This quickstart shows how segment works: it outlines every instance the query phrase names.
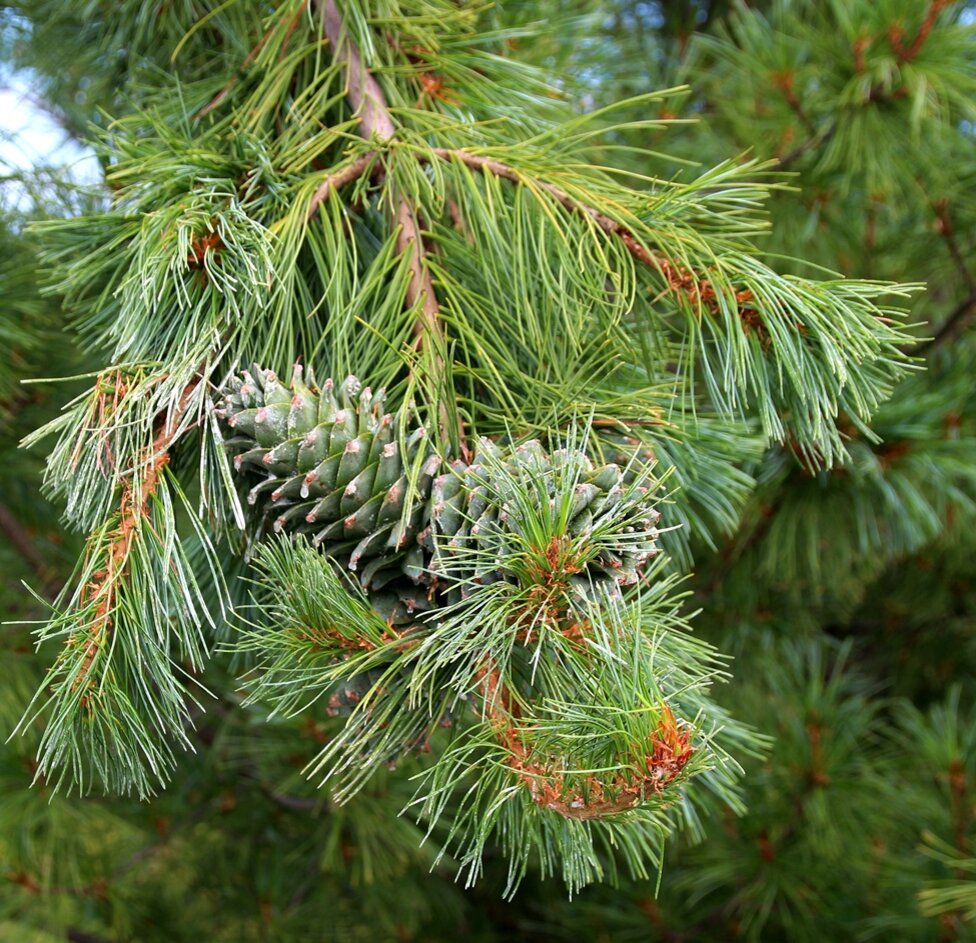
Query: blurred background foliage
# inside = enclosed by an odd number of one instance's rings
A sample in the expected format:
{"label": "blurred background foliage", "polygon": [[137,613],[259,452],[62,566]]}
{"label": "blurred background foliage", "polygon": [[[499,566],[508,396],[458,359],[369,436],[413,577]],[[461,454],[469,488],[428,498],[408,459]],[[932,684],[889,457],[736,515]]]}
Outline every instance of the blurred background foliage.
{"label": "blurred background foliage", "polygon": [[[634,105],[634,119],[665,119],[669,125],[608,134],[603,162],[656,178],[677,178],[728,159],[755,156],[781,178],[768,207],[772,225],[764,244],[770,264],[928,285],[913,301],[920,371],[901,385],[873,422],[876,440],[850,429],[850,462],[812,474],[785,444],[739,469],[753,485],[733,535],[707,544],[690,531],[696,632],[735,656],[734,679],[718,695],[735,715],[775,738],[767,758],[747,761],[744,814],[707,817],[671,843],[662,881],[589,888],[570,902],[559,884],[528,879],[513,902],[502,900],[503,866],[471,891],[457,886],[449,862],[436,866],[410,819],[390,816],[411,790],[401,769],[340,808],[298,775],[325,735],[313,718],[269,727],[258,710],[240,711],[233,676],[211,666],[206,683],[222,696],[201,715],[172,787],[151,803],[53,796],[31,782],[36,731],[0,748],[0,941],[134,941],[449,940],[658,941],[976,940],[976,687],[976,380],[976,5],[942,0],[660,0],[527,0],[497,5],[499,23],[547,21],[546,39],[512,44],[509,54],[557,74],[566,95],[585,111],[658,89],[682,86],[680,94]],[[0,608],[8,620],[38,619],[80,550],[39,490],[43,454],[17,445],[73,396],[72,383],[20,383],[21,379],[80,376],[103,366],[98,354],[81,350],[45,277],[32,220],[93,212],[106,197],[101,185],[81,186],[56,166],[7,167],[0,192]],[[222,46],[221,18],[251,16],[249,4],[193,0],[36,0],[5,5],[0,22],[1,73],[72,140],[83,141],[141,101],[188,30],[200,23],[180,55],[186,80],[216,57],[240,64],[250,51]],[[24,623],[4,625],[0,721],[11,730],[44,671]],[[656,167],[627,163],[634,144],[658,151]],[[721,468],[681,484],[705,492]]]}

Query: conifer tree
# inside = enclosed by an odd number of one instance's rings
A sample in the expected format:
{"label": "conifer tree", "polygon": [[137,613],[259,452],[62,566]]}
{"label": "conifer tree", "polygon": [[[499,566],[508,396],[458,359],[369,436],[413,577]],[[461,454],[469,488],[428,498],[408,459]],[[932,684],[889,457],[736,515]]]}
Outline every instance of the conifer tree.
{"label": "conifer tree", "polygon": [[[9,655],[12,683],[1,704],[14,734],[5,754],[1,826],[13,932],[79,939],[965,939],[974,911],[971,846],[976,752],[970,678],[974,488],[972,174],[973,48],[966,3],[456,4],[447,1],[28,4],[4,21],[15,62],[33,69],[64,125],[94,141],[105,185],[89,196],[41,200],[28,229],[11,213],[4,233],[15,261],[0,272],[8,302],[4,424],[44,458],[43,496],[0,507],[14,557],[31,572],[34,597],[18,595],[38,649]],[[11,380],[74,373],[77,396],[43,421]],[[70,535],[62,548],[30,534],[53,534],[56,512]],[[44,384],[36,412],[64,393]]]}

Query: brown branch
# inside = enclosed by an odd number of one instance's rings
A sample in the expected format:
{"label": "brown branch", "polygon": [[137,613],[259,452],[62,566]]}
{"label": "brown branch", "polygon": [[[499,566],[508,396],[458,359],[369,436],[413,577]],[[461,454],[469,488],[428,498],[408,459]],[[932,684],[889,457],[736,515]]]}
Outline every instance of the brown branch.
{"label": "brown branch", "polygon": [[[384,143],[389,142],[395,137],[396,129],[383,92],[376,79],[364,65],[360,52],[346,32],[334,0],[318,0],[318,5],[322,12],[324,33],[335,50],[336,61],[342,63],[346,82],[346,94],[354,112],[360,116],[359,132],[367,141],[375,138]],[[403,194],[395,194],[396,206],[396,221],[399,226],[397,249],[402,254],[409,254],[411,278],[407,288],[406,301],[412,307],[420,305],[422,314],[414,328],[419,338],[428,331],[440,335],[439,306],[428,267],[425,263],[426,254],[416,211]]]}
{"label": "brown branch", "polygon": [[0,530],[40,580],[43,592],[50,600],[55,598],[59,588],[57,577],[53,569],[51,568],[27,531],[5,505],[0,502]]}
{"label": "brown branch", "polygon": [[936,218],[936,229],[945,241],[950,256],[963,279],[969,287],[969,296],[963,299],[952,311],[932,337],[921,341],[906,352],[913,355],[927,354],[952,341],[962,333],[976,316],[976,278],[970,270],[959,246],[945,200],[936,200],[932,205]]}
{"label": "brown branch", "polygon": [[278,56],[278,62],[281,63],[284,59],[292,37],[308,5],[308,0],[303,0],[288,26]]}
{"label": "brown branch", "polygon": [[346,82],[346,93],[354,112],[360,115],[360,134],[368,140],[374,136],[386,143],[395,137],[395,125],[388,109],[384,94],[377,81],[364,65],[360,52],[345,30],[341,16],[334,0],[319,0],[318,5],[323,15],[323,29],[327,38],[333,47],[336,60],[343,64]]}
{"label": "brown branch", "polygon": [[428,331],[435,337],[439,337],[441,333],[439,304],[433,286],[429,269],[425,263],[426,252],[414,210],[406,200],[402,199],[398,203],[397,220],[400,228],[397,243],[398,251],[402,254],[409,253],[411,273],[411,279],[407,288],[406,298],[408,306],[413,307],[419,303],[421,307],[421,316],[413,326],[419,344]]}
{"label": "brown branch", "polygon": [[900,41],[901,37],[894,34],[890,36],[893,48],[900,61],[907,63],[913,60],[921,50],[928,38],[941,11],[947,7],[953,0],[932,0],[927,11],[924,19],[911,45],[906,48],[902,47]]}
{"label": "brown branch", "polygon": [[967,778],[965,768],[960,759],[954,757],[949,766],[948,779],[950,790],[950,802],[955,846],[963,857],[969,854],[968,836],[968,829],[970,816],[967,801]]}
{"label": "brown branch", "polygon": [[62,885],[45,885],[37,876],[25,871],[10,871],[5,876],[6,880],[10,883],[20,887],[32,895],[64,895],[68,896],[105,898],[109,882],[103,879],[96,879],[86,884],[74,886]]}
{"label": "brown branch", "polygon": [[[529,177],[516,169],[496,159],[470,153],[462,149],[433,148],[430,153],[435,157],[445,161],[458,160],[470,168],[488,172],[495,176],[517,184],[545,191],[569,212],[589,218],[603,231],[620,239],[625,248],[636,260],[657,270],[665,280],[669,291],[685,295],[692,304],[700,304],[716,315],[720,310],[718,294],[708,279],[692,271],[684,269],[662,253],[647,249],[626,226],[591,205],[576,199],[559,186]],[[735,299],[745,334],[754,329],[764,344],[768,343],[768,334],[758,311],[749,304],[753,301],[752,293],[746,290],[735,293]]]}
{"label": "brown branch", "polygon": [[[241,76],[257,57],[277,27],[276,22],[266,32],[249,53],[237,71],[212,100],[197,112],[193,119],[198,121],[220,105],[236,84]],[[306,0],[296,12],[287,30],[279,57],[280,62],[286,50],[292,35],[307,4]]]}
{"label": "brown branch", "polygon": [[976,277],[970,269],[956,239],[955,228],[949,215],[948,208],[948,201],[944,198],[933,202],[933,209],[936,215],[936,230],[943,238],[955,266],[971,292],[976,293]]}
{"label": "brown branch", "polygon": [[779,159],[772,169],[776,171],[781,171],[785,169],[809,151],[829,141],[837,129],[835,124],[806,140]]}
{"label": "brown branch", "polygon": [[661,254],[652,252],[645,248],[624,225],[613,219],[591,205],[578,201],[557,185],[530,178],[514,168],[496,159],[470,153],[462,149],[435,148],[430,152],[437,158],[446,161],[457,160],[472,169],[486,171],[495,176],[520,185],[526,185],[543,190],[570,212],[590,218],[606,233],[617,236],[635,259],[657,269],[668,278],[668,272],[672,267],[670,261]]}
{"label": "brown branch", "polygon": [[463,236],[468,244],[472,246],[475,244],[475,238],[465,222],[459,206],[455,200],[449,199],[447,202],[448,212],[455,230]]}
{"label": "brown branch", "polygon": [[266,783],[260,782],[258,784],[262,792],[270,801],[283,808],[297,812],[323,812],[328,814],[329,808],[329,801],[327,797],[319,797],[315,798],[294,796],[276,791]]}
{"label": "brown branch", "polygon": [[665,704],[661,704],[661,715],[656,729],[648,741],[649,752],[644,757],[644,770],[638,774],[633,771],[616,773],[611,783],[604,783],[594,775],[586,776],[586,788],[567,788],[564,773],[555,761],[541,761],[531,756],[531,751],[525,746],[513,721],[519,716],[518,706],[514,704],[498,670],[490,664],[479,675],[484,694],[485,716],[494,725],[496,738],[509,752],[506,762],[516,773],[520,782],[527,787],[533,802],[568,819],[583,820],[599,819],[635,808],[649,795],[658,795],[677,778],[694,752],[689,731],[679,729],[670,708]]}
{"label": "brown branch", "polygon": [[273,25],[251,50],[238,70],[214,97],[194,115],[194,120],[200,120],[221,104],[239,80],[240,75],[244,72],[257,56],[274,31]]}
{"label": "brown branch", "polygon": [[[200,380],[198,376],[184,388],[175,410],[168,419],[163,418],[158,422],[159,428],[145,457],[145,467],[135,469],[131,478],[123,482],[117,515],[118,523],[110,534],[105,566],[96,572],[81,591],[81,606],[95,605],[92,623],[83,631],[87,639],[83,661],[73,683],[75,689],[85,682],[97,653],[111,633],[116,594],[119,581],[125,577],[130,550],[139,533],[141,522],[150,514],[150,501],[158,485],[162,471],[169,461],[169,449],[177,434],[179,423]],[[78,643],[79,632],[68,637],[67,646]]]}
{"label": "brown branch", "polygon": [[708,582],[698,593],[699,602],[709,600],[721,590],[724,581],[747,552],[762,541],[767,535],[773,524],[775,516],[779,512],[783,497],[782,493],[757,510],[759,519],[748,533],[742,536],[741,531],[731,536],[717,556],[716,561],[717,565]]}
{"label": "brown branch", "polygon": [[462,149],[433,148],[430,153],[444,161],[458,160],[470,168],[488,172],[495,176],[517,184],[540,189],[552,196],[558,203],[571,212],[590,218],[606,233],[617,236],[628,250],[638,261],[659,269],[667,278],[667,271],[673,267],[668,258],[661,254],[647,250],[625,226],[592,206],[577,200],[559,186],[529,177],[515,168],[496,159],[471,153]]}
{"label": "brown branch", "polygon": [[925,340],[905,352],[915,356],[929,353],[953,340],[963,332],[976,317],[976,291],[966,298],[951,312],[931,339]]}
{"label": "brown branch", "polygon": [[570,212],[590,218],[605,232],[619,237],[633,256],[643,263],[658,267],[661,261],[667,261],[664,256],[650,252],[642,246],[625,226],[594,207],[576,200],[559,186],[530,178],[516,169],[496,159],[471,153],[462,149],[433,148],[430,153],[444,161],[458,160],[470,168],[488,172],[495,176],[520,185],[528,185],[543,190]]}
{"label": "brown branch", "polygon": [[[324,33],[334,49],[335,60],[342,64],[346,85],[346,95],[354,113],[359,116],[359,133],[364,139],[390,143],[395,136],[396,128],[380,85],[364,64],[359,50],[346,32],[335,0],[315,0],[322,13]],[[395,206],[395,222],[398,226],[397,252],[409,259],[410,275],[405,300],[410,309],[419,308],[419,315],[414,324],[415,346],[419,351],[427,339],[433,341],[433,364],[436,373],[444,375],[444,364],[438,349],[444,339],[439,304],[426,258],[427,254],[416,209],[405,195],[393,189],[392,193]],[[447,436],[452,425],[456,428],[457,446],[462,456],[469,457],[461,416],[455,412],[454,424],[450,420],[446,401],[442,401],[440,411],[440,426]]]}
{"label": "brown branch", "polygon": [[859,74],[863,73],[866,69],[866,60],[865,56],[866,52],[874,42],[874,37],[869,35],[861,35],[852,43],[852,52],[855,71]]}
{"label": "brown branch", "polygon": [[361,177],[368,169],[377,155],[377,151],[371,150],[343,168],[329,174],[316,190],[311,199],[306,218],[310,220],[314,215],[319,205],[328,197],[330,193]]}
{"label": "brown branch", "polygon": [[794,87],[794,76],[791,70],[784,70],[772,74],[770,78],[774,87],[782,93],[787,104],[802,124],[811,135],[816,135],[816,127],[803,107]]}

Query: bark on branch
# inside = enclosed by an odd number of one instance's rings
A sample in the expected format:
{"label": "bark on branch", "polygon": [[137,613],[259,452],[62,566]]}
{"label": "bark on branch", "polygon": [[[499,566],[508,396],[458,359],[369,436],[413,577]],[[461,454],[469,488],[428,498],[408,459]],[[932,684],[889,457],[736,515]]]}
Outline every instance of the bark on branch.
{"label": "bark on branch", "polygon": [[652,736],[648,739],[643,771],[618,772],[608,782],[593,774],[587,775],[585,790],[580,783],[573,788],[567,784],[561,761],[536,757],[523,741],[516,724],[520,713],[498,670],[490,660],[480,677],[484,701],[484,716],[492,723],[497,741],[509,752],[506,762],[529,792],[533,802],[568,819],[581,820],[603,819],[635,808],[652,795],[658,795],[678,777],[695,750],[690,741],[690,731],[678,727],[671,709],[662,702],[660,721]]}
{"label": "bark on branch", "polygon": [[931,339],[922,342],[914,347],[908,352],[913,355],[928,354],[957,338],[976,318],[976,293],[973,293],[961,302],[949,315]]}
{"label": "bark on branch", "polygon": [[529,177],[512,167],[496,159],[470,153],[462,149],[435,148],[430,152],[439,159],[446,161],[457,160],[472,169],[486,171],[497,177],[522,185],[527,185],[547,193],[566,209],[578,215],[587,217],[594,221],[600,229],[619,238],[630,253],[639,261],[660,269],[663,263],[670,264],[664,256],[646,249],[624,225],[592,206],[577,200],[559,186]]}
{"label": "bark on branch", "polygon": [[[174,412],[167,418],[163,417],[142,465],[135,467],[132,478],[123,483],[117,513],[117,523],[110,534],[104,565],[81,590],[82,607],[94,604],[93,621],[83,630],[87,639],[83,661],[73,683],[76,688],[85,683],[95,657],[111,633],[119,581],[125,578],[130,551],[139,534],[142,522],[150,515],[150,503],[163,470],[169,461],[169,450],[178,432],[181,420],[200,381],[198,376],[184,388]],[[76,634],[69,637],[68,646],[78,641]]]}
{"label": "bark on branch", "polygon": [[926,42],[942,10],[948,7],[951,0],[932,0],[917,33],[910,45],[906,49],[902,42],[903,36],[893,27],[889,32],[889,37],[893,48],[901,62],[911,62],[918,54]]}
{"label": "bark on branch", "polygon": [[[707,277],[684,268],[664,254],[645,247],[626,226],[604,213],[596,207],[575,198],[561,187],[526,175],[515,168],[496,159],[470,153],[462,149],[434,148],[430,153],[436,158],[447,162],[457,160],[472,169],[480,170],[509,181],[545,192],[571,213],[591,219],[603,231],[618,238],[634,259],[657,270],[666,282],[669,291],[685,295],[692,304],[698,304],[716,315],[720,310],[718,292]],[[743,290],[735,294],[735,299],[745,332],[755,329],[764,343],[768,338],[758,310],[751,304],[754,300],[751,291]]]}
{"label": "bark on branch", "polygon": [[[359,132],[364,139],[388,142],[394,138],[396,129],[383,92],[376,79],[364,65],[360,52],[346,31],[334,0],[321,0],[319,5],[323,18],[323,29],[334,50],[335,58],[342,66],[346,84],[346,94],[353,111],[360,117]],[[415,208],[404,195],[399,193],[395,195],[396,221],[399,227],[397,242],[398,251],[410,259],[411,278],[407,288],[407,303],[412,307],[419,304],[421,315],[415,326],[415,332],[420,339],[429,331],[436,335],[440,332],[439,307],[429,271],[425,261],[426,253]],[[326,180],[316,193],[326,188],[319,200],[324,199],[331,187],[349,181],[333,182]],[[365,159],[366,154],[349,169]]]}
{"label": "bark on branch", "polygon": [[377,151],[369,151],[345,167],[328,175],[312,196],[307,213],[307,219],[311,219],[315,214],[320,204],[328,197],[330,193],[358,179],[369,169],[377,155]]}

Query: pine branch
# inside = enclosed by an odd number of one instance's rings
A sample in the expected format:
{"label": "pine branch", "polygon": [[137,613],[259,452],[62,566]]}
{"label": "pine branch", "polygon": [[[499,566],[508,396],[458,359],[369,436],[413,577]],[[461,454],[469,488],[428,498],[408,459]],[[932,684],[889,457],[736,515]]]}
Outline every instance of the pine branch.
{"label": "pine branch", "polygon": [[540,759],[526,746],[514,721],[520,712],[497,668],[486,668],[482,682],[484,693],[484,713],[494,729],[496,737],[508,752],[507,763],[516,773],[521,784],[526,787],[535,803],[567,819],[586,820],[606,818],[634,808],[649,795],[660,794],[680,773],[694,751],[688,730],[679,730],[673,714],[666,704],[661,705],[658,724],[649,742],[651,753],[645,757],[645,769],[637,773],[632,770],[617,773],[608,784],[595,774],[588,774],[584,788],[566,795],[565,774],[553,758]]}
{"label": "pine branch", "polygon": [[931,0],[925,16],[914,39],[908,47],[903,47],[901,31],[896,27],[892,27],[889,31],[889,39],[898,58],[902,63],[909,63],[915,58],[924,46],[941,11],[949,5],[952,0]]}
{"label": "pine branch", "polygon": [[[589,218],[605,233],[618,237],[629,253],[638,261],[658,271],[668,284],[668,290],[685,295],[692,304],[701,303],[713,314],[717,314],[720,309],[716,290],[707,277],[689,270],[662,253],[647,249],[628,228],[593,205],[576,199],[559,186],[534,178],[499,160],[471,153],[462,149],[434,148],[429,153],[444,161],[457,160],[472,169],[486,171],[497,177],[532,189],[546,192],[571,213]],[[746,332],[753,326],[762,336],[762,325],[759,313],[747,305],[753,300],[751,291],[736,292],[735,298]]]}
{"label": "pine branch", "polygon": [[[128,482],[124,484],[119,507],[119,524],[111,536],[106,567],[94,574],[93,580],[86,585],[82,593],[82,606],[97,602],[94,621],[86,628],[88,640],[83,661],[77,679],[77,685],[84,683],[98,649],[111,633],[114,599],[118,580],[124,578],[127,558],[139,524],[149,514],[149,502],[158,482],[161,470],[169,461],[168,452],[153,449],[154,456],[140,480],[137,488]],[[66,644],[70,647],[77,643],[76,636],[69,636]],[[137,489],[141,497],[140,501],[134,498]]]}
{"label": "pine branch", "polygon": [[[346,83],[346,93],[353,111],[360,116],[359,132],[367,141],[375,138],[385,143],[395,138],[396,129],[383,92],[375,78],[364,65],[360,52],[346,31],[334,0],[325,0],[318,4],[322,12],[324,32],[335,50],[335,59],[342,64]],[[405,194],[394,192],[396,207],[396,221],[400,228],[397,243],[399,252],[410,257],[411,279],[407,289],[407,301],[410,306],[421,305],[421,316],[414,327],[419,341],[427,331],[435,338],[442,335],[439,306],[428,267],[425,262],[426,252],[416,211]],[[327,180],[316,194],[326,187],[325,197],[330,187]]]}
{"label": "pine branch", "polygon": [[958,337],[976,317],[976,292],[963,300],[948,316],[932,338],[914,346],[910,352],[913,355],[928,354]]}
{"label": "pine branch", "polygon": [[[659,271],[668,283],[669,289],[686,293],[692,302],[703,301],[715,312],[718,308],[715,291],[706,278],[684,270],[662,253],[648,250],[628,228],[593,205],[576,199],[558,185],[534,178],[497,159],[475,154],[460,148],[432,148],[428,154],[446,162],[457,160],[471,169],[483,171],[516,184],[545,192],[571,213],[589,218],[605,233],[618,237],[629,253],[638,261]],[[397,221],[400,226],[398,248],[401,253],[410,252],[412,276],[407,295],[408,304],[413,305],[423,298],[423,319],[416,325],[419,334],[425,327],[438,330],[439,306],[432,284],[416,213],[406,198],[397,193]],[[358,51],[347,38],[342,47],[349,98],[355,111],[361,111],[360,132],[367,140],[374,136],[384,141],[392,140],[395,130],[381,90],[372,75],[364,71]],[[377,153],[371,150],[340,170],[330,174],[313,194],[308,213],[309,218],[331,192],[361,177],[369,168]],[[326,5],[325,29],[330,40],[339,48],[342,26],[333,2]],[[747,307],[741,314],[750,323],[755,320],[756,313]],[[751,295],[745,294],[736,300],[744,304],[751,300]],[[416,158],[422,161],[429,155],[420,152]]]}
{"label": "pine branch", "polygon": [[639,261],[665,272],[671,269],[671,263],[661,254],[651,252],[641,245],[628,229],[593,206],[577,201],[564,190],[556,185],[531,178],[520,171],[496,159],[470,153],[462,149],[433,148],[430,153],[443,161],[457,160],[472,169],[486,171],[500,178],[546,192],[570,212],[590,218],[605,232],[619,237],[629,252]]}
{"label": "pine branch", "polygon": [[[149,516],[151,499],[157,487],[162,469],[170,462],[169,449],[178,433],[181,419],[200,380],[196,377],[183,390],[176,409],[168,418],[163,420],[146,457],[146,466],[133,473],[133,477],[124,481],[117,514],[118,523],[111,535],[105,567],[94,574],[81,592],[81,606],[95,604],[93,621],[84,629],[88,639],[80,669],[73,683],[77,687],[84,684],[98,650],[111,635],[115,598],[119,581],[125,578],[131,547],[138,534],[141,522]],[[73,647],[78,641],[77,635],[69,635],[65,647]]]}
{"label": "pine branch", "polygon": [[953,262],[959,274],[972,293],[976,293],[976,277],[970,269],[957,240],[954,226],[948,212],[948,203],[946,199],[941,199],[934,202],[933,206],[936,216],[936,230],[943,238]]}
{"label": "pine branch", "polygon": [[830,142],[838,127],[834,124],[812,136],[779,159],[773,169],[780,171],[784,170],[805,154],[821,145]]}
{"label": "pine branch", "polygon": [[326,200],[330,193],[360,178],[370,167],[377,156],[378,151],[369,151],[342,169],[329,174],[323,182],[316,190],[311,199],[306,218],[310,220],[315,214],[320,204]]}

